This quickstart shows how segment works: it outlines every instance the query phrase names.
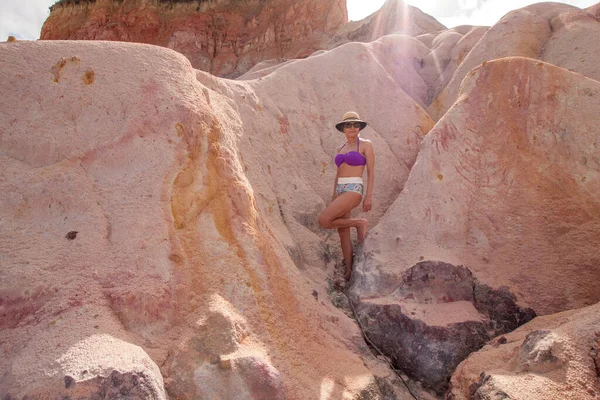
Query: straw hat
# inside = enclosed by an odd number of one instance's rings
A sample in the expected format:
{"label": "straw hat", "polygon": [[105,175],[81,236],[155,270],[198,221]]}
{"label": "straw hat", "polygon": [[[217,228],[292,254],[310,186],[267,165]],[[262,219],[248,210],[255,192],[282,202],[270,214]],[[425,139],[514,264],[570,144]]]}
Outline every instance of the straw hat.
{"label": "straw hat", "polygon": [[337,123],[336,124],[335,126],[338,131],[343,132],[343,125],[347,122],[359,122],[361,125],[360,130],[364,129],[367,126],[367,122],[361,120],[358,114],[358,113],[351,111],[347,111],[343,116],[341,121]]}

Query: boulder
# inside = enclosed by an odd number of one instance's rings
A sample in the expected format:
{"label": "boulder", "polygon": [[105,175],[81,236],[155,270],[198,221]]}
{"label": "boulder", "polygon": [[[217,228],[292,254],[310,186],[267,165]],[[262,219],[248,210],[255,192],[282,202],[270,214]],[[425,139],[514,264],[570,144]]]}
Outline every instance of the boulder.
{"label": "boulder", "polygon": [[592,306],[537,318],[511,333],[498,337],[462,362],[452,377],[450,388],[445,398],[451,400],[499,398],[512,399],[528,398],[532,400],[558,398],[596,399],[600,393],[600,372],[597,366],[598,342],[600,335],[598,329],[600,304]]}
{"label": "boulder", "polygon": [[[5,385],[0,391],[4,398],[87,398],[94,399],[115,398],[164,400],[168,398],[165,391],[161,374],[158,367],[141,348],[106,334],[95,334],[73,344],[51,364],[45,366],[45,375],[30,369],[35,363],[35,353],[27,349],[22,352],[16,364],[3,376],[3,381],[14,380],[10,388]],[[54,337],[49,337],[51,343],[56,341]],[[36,342],[34,349],[41,350]],[[53,349],[48,352],[55,353]]]}

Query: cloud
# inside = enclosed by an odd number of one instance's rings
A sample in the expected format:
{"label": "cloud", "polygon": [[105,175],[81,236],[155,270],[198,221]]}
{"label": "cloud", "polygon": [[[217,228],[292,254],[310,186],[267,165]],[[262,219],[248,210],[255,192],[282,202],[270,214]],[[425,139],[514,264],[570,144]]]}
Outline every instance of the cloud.
{"label": "cloud", "polygon": [[0,41],[6,40],[9,35],[15,36],[19,39],[38,39],[40,34],[41,26],[49,14],[49,7],[57,0],[0,0]]}
{"label": "cloud", "polygon": [[[538,0],[456,0],[462,5],[455,14],[437,18],[442,24],[449,28],[461,25],[478,25],[491,26],[498,22],[503,16],[510,12],[539,2]],[[587,8],[596,3],[596,0],[572,0],[563,2],[565,4],[569,4],[579,8]]]}

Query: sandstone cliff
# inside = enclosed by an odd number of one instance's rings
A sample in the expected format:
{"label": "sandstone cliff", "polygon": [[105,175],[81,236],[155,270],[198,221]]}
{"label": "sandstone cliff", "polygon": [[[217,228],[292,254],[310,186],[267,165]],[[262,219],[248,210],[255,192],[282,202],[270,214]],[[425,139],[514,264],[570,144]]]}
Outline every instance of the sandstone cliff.
{"label": "sandstone cliff", "polygon": [[194,67],[222,77],[236,77],[246,72],[259,62],[269,60],[303,58],[318,50],[333,48],[348,42],[370,42],[382,36],[393,33],[415,35],[444,30],[444,26],[415,7],[409,6],[398,0],[388,0],[380,10],[361,21],[347,23],[346,0],[308,0],[299,1],[280,0],[235,2],[209,1],[124,0],[73,1],[63,0],[51,7],[51,12],[42,29],[41,40],[109,40],[155,44],[173,49],[185,55]]}
{"label": "sandstone cliff", "polygon": [[107,40],[146,43],[168,47],[185,55],[194,67],[221,76],[236,76],[245,72],[258,62],[279,57],[292,58],[306,57],[317,49],[325,48],[331,36],[347,21],[347,12],[344,0],[306,0],[300,1],[282,0],[260,1],[199,1],[129,0],[120,1],[110,0],[86,1],[61,1],[52,7],[50,15],[44,24],[40,38],[46,40],[62,39],[75,40]]}

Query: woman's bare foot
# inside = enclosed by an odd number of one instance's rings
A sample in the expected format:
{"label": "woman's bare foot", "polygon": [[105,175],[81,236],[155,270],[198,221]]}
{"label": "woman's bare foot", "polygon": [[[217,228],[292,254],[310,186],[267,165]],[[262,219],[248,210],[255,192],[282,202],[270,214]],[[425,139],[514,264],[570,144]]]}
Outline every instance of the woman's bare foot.
{"label": "woman's bare foot", "polygon": [[347,268],[344,274],[344,277],[345,281],[349,281],[351,274],[351,269],[349,268]]}
{"label": "woman's bare foot", "polygon": [[362,243],[364,240],[366,235],[368,223],[367,219],[361,219],[356,227],[357,231],[357,239],[358,243]]}

